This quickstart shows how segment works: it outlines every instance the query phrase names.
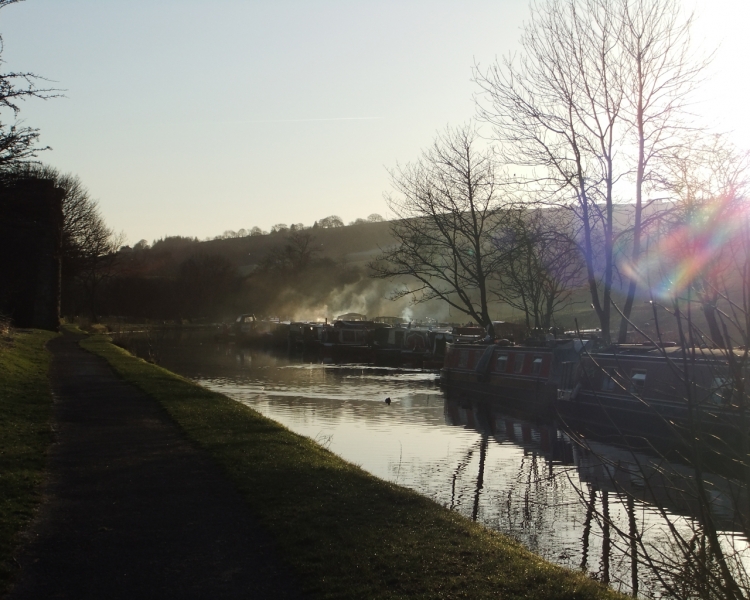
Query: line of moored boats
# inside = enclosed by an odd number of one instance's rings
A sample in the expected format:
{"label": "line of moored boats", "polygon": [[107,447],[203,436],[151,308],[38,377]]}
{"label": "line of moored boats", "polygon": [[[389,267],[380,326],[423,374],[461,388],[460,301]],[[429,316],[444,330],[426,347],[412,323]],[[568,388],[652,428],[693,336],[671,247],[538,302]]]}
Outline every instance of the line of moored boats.
{"label": "line of moored boats", "polygon": [[[314,353],[325,362],[354,362],[387,366],[440,369],[441,384],[455,395],[502,403],[506,409],[537,416],[555,415],[576,425],[581,430],[623,439],[637,448],[651,447],[656,443],[689,447],[695,439],[703,440],[722,453],[746,457],[750,448],[747,395],[738,383],[738,369],[730,369],[729,351],[705,348],[681,348],[672,343],[601,345],[596,336],[566,335],[557,337],[548,334],[540,339],[527,338],[525,328],[511,323],[495,322],[493,340],[482,327],[427,323],[406,323],[391,317],[368,320],[358,315],[328,323],[262,321],[251,315],[241,315],[225,334],[239,342],[286,349],[292,352]],[[734,351],[733,357],[741,360],[741,353]]]}
{"label": "line of moored boats", "polygon": [[[443,365],[447,346],[453,343],[475,343],[488,336],[483,328],[475,326],[464,326],[434,322],[407,322],[396,317],[379,317],[369,320],[363,315],[349,314],[331,322],[306,322],[280,321],[276,319],[258,319],[252,314],[243,314],[238,317],[230,327],[225,327],[219,336],[239,343],[286,350],[290,352],[319,357],[324,362],[353,362],[387,366],[440,369]],[[516,325],[507,324],[506,331],[519,335],[523,329]]]}

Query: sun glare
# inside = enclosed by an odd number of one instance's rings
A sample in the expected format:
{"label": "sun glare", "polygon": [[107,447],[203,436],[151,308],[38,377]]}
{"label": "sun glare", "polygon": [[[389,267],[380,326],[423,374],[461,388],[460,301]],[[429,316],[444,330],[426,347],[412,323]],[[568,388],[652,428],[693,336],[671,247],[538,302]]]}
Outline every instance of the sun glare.
{"label": "sun glare", "polygon": [[674,220],[659,231],[649,232],[648,249],[638,263],[627,262],[623,266],[626,275],[637,280],[642,289],[651,290],[656,297],[667,300],[683,294],[691,284],[708,281],[718,283],[722,278],[731,277],[730,269],[740,250],[746,248],[750,213],[750,208],[743,198],[732,195],[725,195],[718,198],[694,204],[675,216]]}

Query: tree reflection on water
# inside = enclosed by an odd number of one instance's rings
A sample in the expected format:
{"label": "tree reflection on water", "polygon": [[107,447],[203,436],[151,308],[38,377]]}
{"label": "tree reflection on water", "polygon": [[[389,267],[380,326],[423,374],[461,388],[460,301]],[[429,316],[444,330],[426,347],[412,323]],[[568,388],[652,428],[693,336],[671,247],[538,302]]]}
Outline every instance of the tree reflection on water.
{"label": "tree reflection on water", "polygon": [[[127,346],[145,358],[157,351],[162,365],[245,404],[301,434],[324,443],[335,453],[380,477],[413,489],[450,509],[519,540],[531,550],[556,563],[583,571],[619,590],[641,596],[714,597],[716,558],[706,540],[692,470],[684,465],[622,447],[579,438],[558,426],[504,413],[499,402],[478,402],[468,397],[446,397],[436,384],[434,373],[353,365],[328,365],[291,359],[286,356],[214,342],[203,334],[131,338]],[[747,496],[735,480],[707,473],[702,476],[724,553],[741,594],[747,594],[746,576],[750,558],[745,528]],[[389,407],[383,403],[385,396],[393,400]]]}
{"label": "tree reflection on water", "polygon": [[[650,455],[578,437],[549,424],[535,424],[503,414],[495,405],[463,397],[445,400],[446,421],[453,426],[471,427],[481,432],[483,442],[490,436],[499,444],[513,443],[523,448],[523,458],[518,462],[513,484],[507,489],[501,507],[492,508],[493,499],[486,499],[484,520],[513,535],[533,550],[545,554],[545,537],[553,537],[559,511],[575,497],[573,510],[584,513],[578,549],[569,546],[559,553],[556,561],[573,566],[573,554],[579,553],[578,567],[602,582],[633,594],[649,596],[666,594],[677,597],[717,597],[717,581],[725,581],[717,555],[713,552],[705,530],[704,515],[693,471],[689,466],[673,463],[657,455]],[[735,598],[747,596],[747,576],[750,556],[745,525],[746,491],[736,480],[704,472],[703,483],[711,499],[711,516],[718,529],[723,559],[737,585]],[[476,477],[478,491],[488,476],[485,460],[480,460],[473,475],[460,463],[461,472]],[[472,514],[475,519],[478,502],[476,497]]]}

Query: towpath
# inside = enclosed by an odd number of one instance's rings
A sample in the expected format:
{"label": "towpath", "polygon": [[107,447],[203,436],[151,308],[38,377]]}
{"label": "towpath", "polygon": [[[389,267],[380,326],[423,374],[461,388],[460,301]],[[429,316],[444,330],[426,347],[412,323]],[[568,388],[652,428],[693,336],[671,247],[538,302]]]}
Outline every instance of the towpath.
{"label": "towpath", "polygon": [[118,378],[105,361],[79,348],[76,337],[68,333],[50,342],[53,361],[51,380],[55,397],[54,414],[56,437],[49,460],[50,477],[45,488],[45,500],[17,559],[21,567],[20,578],[7,599],[95,599],[303,598],[298,585],[276,552],[272,541],[249,512],[241,497],[206,454],[191,444],[155,400]]}

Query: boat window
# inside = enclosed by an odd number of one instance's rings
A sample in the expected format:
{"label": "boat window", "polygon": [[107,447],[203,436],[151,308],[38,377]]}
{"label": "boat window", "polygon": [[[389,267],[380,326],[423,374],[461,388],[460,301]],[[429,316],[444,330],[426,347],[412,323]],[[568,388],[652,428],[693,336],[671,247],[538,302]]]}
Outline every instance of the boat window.
{"label": "boat window", "polygon": [[541,371],[542,361],[543,361],[542,357],[535,357],[532,364],[532,374],[535,375],[539,375]]}
{"label": "boat window", "polygon": [[631,392],[636,393],[641,393],[644,391],[646,380],[646,370],[640,369],[633,369],[631,372]]}
{"label": "boat window", "polygon": [[723,377],[714,377],[711,386],[711,390],[710,401],[717,405],[726,405],[730,404],[732,395],[732,387],[727,379]]}
{"label": "boat window", "polygon": [[602,379],[601,390],[609,392],[616,390],[618,386],[616,382],[617,378],[617,374],[616,369],[610,367],[603,370]]}
{"label": "boat window", "polygon": [[506,354],[500,354],[497,359],[496,366],[495,370],[499,372],[503,372],[503,373],[507,371],[508,355]]}
{"label": "boat window", "polygon": [[514,373],[521,373],[525,360],[525,353],[517,353],[515,356]]}

